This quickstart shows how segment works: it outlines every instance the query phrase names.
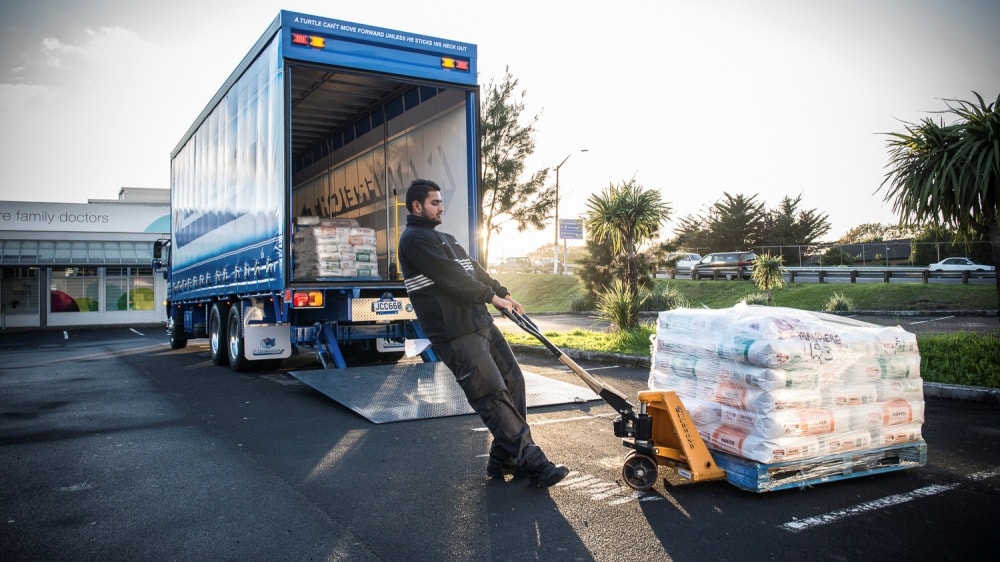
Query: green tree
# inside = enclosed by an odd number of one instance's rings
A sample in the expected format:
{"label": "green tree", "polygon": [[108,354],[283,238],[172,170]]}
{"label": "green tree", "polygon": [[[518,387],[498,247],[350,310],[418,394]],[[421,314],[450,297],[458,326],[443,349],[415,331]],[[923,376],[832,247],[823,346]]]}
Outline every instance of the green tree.
{"label": "green tree", "polygon": [[782,265],[784,260],[782,256],[776,256],[766,253],[758,256],[755,260],[752,271],[752,278],[759,289],[766,294],[768,305],[773,305],[773,301],[772,290],[783,286],[783,280]]}
{"label": "green tree", "polygon": [[721,199],[709,207],[700,215],[689,216],[682,218],[674,229],[675,239],[671,242],[678,247],[697,250],[703,255],[711,252],[747,250],[761,243],[767,224],[767,213],[763,204],[757,200],[757,195],[749,197],[739,194],[734,196],[724,191]]}
{"label": "green tree", "polygon": [[920,229],[913,226],[894,225],[873,223],[864,223],[853,228],[843,235],[838,241],[838,243],[845,244],[855,244],[875,242],[890,240],[898,240],[915,237],[919,234]]}
{"label": "green tree", "polygon": [[704,255],[711,252],[714,244],[712,234],[706,226],[706,218],[695,215],[689,215],[680,219],[674,229],[674,238],[665,243],[671,252],[676,249],[684,249]]}
{"label": "green tree", "polygon": [[526,181],[522,181],[525,171],[525,159],[535,151],[534,136],[538,115],[527,119],[527,124],[522,124],[525,92],[516,93],[518,82],[507,69],[501,82],[490,81],[485,90],[485,95],[482,101],[480,117],[482,173],[479,207],[482,211],[483,226],[480,235],[480,261],[485,265],[489,263],[488,250],[491,236],[500,232],[504,225],[514,223],[519,231],[543,228],[555,199],[555,187],[545,187],[549,169],[533,172]]}
{"label": "green tree", "polygon": [[915,266],[920,265],[925,266],[950,256],[952,247],[955,243],[954,235],[944,228],[929,225],[913,238],[911,242],[910,264]]}
{"label": "green tree", "polygon": [[766,225],[767,214],[763,203],[757,200],[757,195],[747,197],[741,194],[732,195],[724,191],[722,199],[713,204],[708,219],[708,227],[717,243],[713,251],[736,251],[749,249],[759,244],[762,240]]}
{"label": "green tree", "polygon": [[[626,262],[620,259],[620,255],[613,252],[609,244],[597,242],[589,234],[585,245],[576,259],[577,265],[576,276],[581,280],[589,303],[598,301],[602,293],[606,291],[616,279],[624,279],[626,275]],[[651,254],[643,252],[636,257],[636,267],[639,272],[649,272],[639,276],[639,285],[650,290],[653,285],[653,273],[655,269],[655,263],[652,259]]]}
{"label": "green tree", "polygon": [[[640,272],[638,258],[641,245],[657,235],[662,224],[669,218],[671,207],[663,201],[659,190],[646,190],[633,179],[616,185],[613,184],[599,194],[591,195],[588,199],[584,222],[589,235],[595,242],[609,244],[611,252],[625,261],[625,282],[628,289],[638,295]],[[650,274],[647,267],[645,274]]]}
{"label": "green tree", "polygon": [[[929,224],[954,228],[960,233],[978,233],[990,241],[994,265],[1000,269],[1000,93],[992,103],[986,103],[982,96],[973,92],[978,101],[946,100],[947,110],[942,112],[951,114],[958,119],[950,124],[938,123],[928,117],[916,124],[905,123],[905,132],[888,133],[889,169],[879,189],[885,189],[885,201],[892,201],[894,211],[899,214],[901,224]],[[996,290],[1000,302],[1000,276],[996,277]]]}
{"label": "green tree", "polygon": [[596,301],[599,295],[610,283],[612,279],[623,277],[624,270],[619,271],[615,267],[621,268],[624,264],[616,264],[609,245],[596,243],[588,233],[585,248],[585,253],[579,262],[576,274],[580,279],[590,302]]}
{"label": "green tree", "polygon": [[824,266],[830,266],[853,265],[856,258],[852,255],[844,251],[841,246],[832,246],[824,253],[822,255],[819,260],[819,265]]}
{"label": "green tree", "polygon": [[635,328],[639,323],[639,314],[643,304],[650,298],[650,291],[645,287],[631,288],[621,279],[613,279],[606,289],[597,296],[596,305],[599,317],[607,321],[621,333]]}
{"label": "green tree", "polygon": [[798,264],[801,256],[799,246],[813,245],[829,232],[831,227],[827,215],[814,210],[799,210],[802,195],[793,198],[785,196],[776,208],[768,213],[761,244],[776,249],[783,258],[786,263]]}

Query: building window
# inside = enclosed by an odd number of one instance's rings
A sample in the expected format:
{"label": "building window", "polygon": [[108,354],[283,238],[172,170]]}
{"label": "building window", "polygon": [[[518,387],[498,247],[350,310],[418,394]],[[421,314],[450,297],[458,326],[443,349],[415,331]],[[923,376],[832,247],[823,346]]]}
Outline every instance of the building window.
{"label": "building window", "polygon": [[66,267],[66,268],[52,268],[50,295],[51,313],[74,312],[95,312],[99,311],[100,302],[99,297],[99,273],[97,267]]}
{"label": "building window", "polygon": [[110,311],[155,310],[154,296],[154,279],[151,267],[107,267],[105,276],[106,310]]}
{"label": "building window", "polygon": [[38,293],[39,283],[39,267],[2,267],[0,271],[0,298],[5,314],[39,314],[39,297]]}

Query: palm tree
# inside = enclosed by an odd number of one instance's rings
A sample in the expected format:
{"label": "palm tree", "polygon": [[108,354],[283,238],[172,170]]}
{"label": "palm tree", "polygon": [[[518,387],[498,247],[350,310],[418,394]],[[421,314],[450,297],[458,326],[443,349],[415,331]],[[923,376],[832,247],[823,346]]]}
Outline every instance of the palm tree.
{"label": "palm tree", "polygon": [[[918,225],[924,223],[955,228],[960,233],[978,233],[990,241],[994,265],[1000,270],[1000,154],[1000,95],[988,105],[979,93],[973,92],[979,103],[960,100],[945,100],[948,110],[943,112],[952,114],[959,119],[950,124],[936,123],[928,117],[916,124],[905,123],[905,132],[888,133],[890,154],[889,170],[879,189],[886,188],[885,201],[892,201],[894,211],[899,213],[901,225]],[[998,298],[1000,302],[1000,276],[996,281]]]}
{"label": "palm tree", "polygon": [[669,218],[671,207],[662,200],[660,192],[656,190],[646,190],[633,179],[618,185],[611,184],[604,192],[590,196],[587,203],[588,209],[584,219],[585,226],[593,240],[599,243],[609,243],[613,253],[624,257],[626,265],[626,287],[635,294],[639,294],[639,275],[637,263],[639,248],[643,242],[656,236],[661,225]]}
{"label": "palm tree", "polygon": [[767,297],[767,304],[773,306],[772,289],[783,287],[783,274],[781,269],[784,259],[781,255],[772,256],[769,252],[756,257],[752,271],[752,278],[760,290],[764,291]]}

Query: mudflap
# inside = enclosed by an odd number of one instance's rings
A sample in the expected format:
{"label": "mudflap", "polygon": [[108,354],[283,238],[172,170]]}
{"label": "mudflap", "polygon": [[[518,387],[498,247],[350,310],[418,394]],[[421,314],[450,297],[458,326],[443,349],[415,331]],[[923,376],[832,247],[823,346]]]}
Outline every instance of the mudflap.
{"label": "mudflap", "polygon": [[275,359],[284,359],[290,357],[292,353],[291,332],[288,324],[250,324],[243,327],[244,347],[244,356],[247,360],[256,361]]}

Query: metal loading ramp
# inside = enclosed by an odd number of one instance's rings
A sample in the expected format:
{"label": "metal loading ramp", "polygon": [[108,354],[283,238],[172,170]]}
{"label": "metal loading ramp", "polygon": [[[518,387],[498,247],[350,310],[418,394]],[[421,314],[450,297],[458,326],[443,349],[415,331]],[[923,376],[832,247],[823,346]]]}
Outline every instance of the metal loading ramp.
{"label": "metal loading ramp", "polygon": [[[290,371],[290,375],[376,424],[470,414],[474,413],[453,375],[443,362],[430,363],[401,363],[393,365],[367,366],[336,370],[326,369]],[[526,399],[528,408],[600,400],[599,396],[590,389],[525,371]]]}

